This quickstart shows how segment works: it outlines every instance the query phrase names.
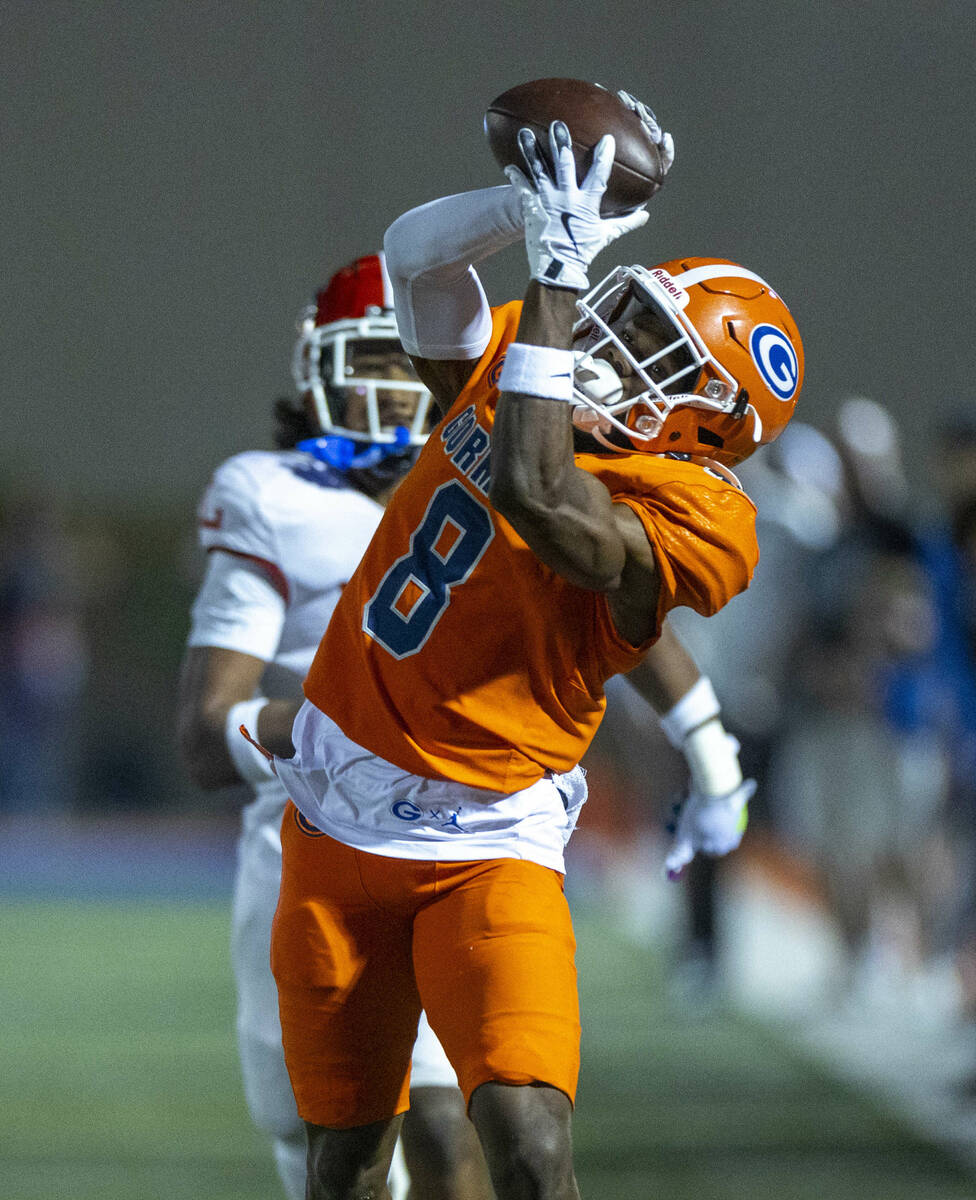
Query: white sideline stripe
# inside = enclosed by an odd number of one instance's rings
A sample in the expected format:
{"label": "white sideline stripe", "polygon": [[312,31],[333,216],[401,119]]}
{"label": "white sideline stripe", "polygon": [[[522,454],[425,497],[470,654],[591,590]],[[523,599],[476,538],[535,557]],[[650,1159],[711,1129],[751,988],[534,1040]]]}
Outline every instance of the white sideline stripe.
{"label": "white sideline stripe", "polygon": [[732,265],[712,264],[690,269],[680,274],[671,277],[674,283],[686,289],[690,286],[705,280],[720,278],[741,278],[753,280],[768,288],[769,286],[760,276],[745,268]]}
{"label": "white sideline stripe", "polygon": [[[720,901],[724,933],[725,972],[733,991],[733,1004],[741,1011],[772,1026],[779,1036],[817,1058],[835,1076],[874,1098],[927,1140],[936,1143],[967,1171],[976,1175],[976,1111],[971,1100],[960,1093],[960,1081],[973,1077],[971,1026],[942,1001],[926,1006],[926,1019],[921,1019],[904,982],[894,978],[885,1005],[848,1001],[846,1006],[830,999],[829,985],[845,960],[837,931],[827,914],[816,906],[781,892],[775,882],[743,871],[724,884]],[[769,1003],[773,972],[787,985],[781,964],[788,958],[806,968],[806,976],[793,980],[794,1007],[784,1005],[777,1014]],[[805,998],[795,985],[806,983]]]}
{"label": "white sideline stripe", "polygon": [[[960,1082],[974,1077],[972,1025],[942,1001],[931,1004],[923,1021],[894,987],[885,1006],[838,1004],[832,991],[846,960],[839,936],[827,913],[813,902],[786,893],[776,882],[750,870],[736,871],[735,855],[731,856],[719,899],[721,976],[732,1008],[769,1027],[781,1045],[794,1047],[862,1094],[869,1096],[919,1134],[945,1151],[966,1171],[976,1176],[976,1101],[960,1092]],[[639,946],[672,946],[683,913],[682,904],[660,870],[659,848],[615,865],[619,869],[612,915],[625,936]]]}

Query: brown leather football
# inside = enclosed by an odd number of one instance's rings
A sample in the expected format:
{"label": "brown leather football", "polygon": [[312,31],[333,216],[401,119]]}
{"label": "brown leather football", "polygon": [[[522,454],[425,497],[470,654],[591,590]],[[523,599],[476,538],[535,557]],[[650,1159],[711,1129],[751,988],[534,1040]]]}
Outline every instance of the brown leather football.
{"label": "brown leather football", "polygon": [[491,102],[485,114],[484,125],[491,149],[500,166],[516,165],[525,170],[517,139],[519,129],[527,127],[533,130],[544,158],[549,161],[549,127],[552,121],[561,120],[568,126],[572,139],[578,178],[582,179],[591,162],[592,148],[604,134],[612,134],[616,141],[614,163],[601,207],[602,215],[618,215],[636,208],[652,197],[664,180],[660,152],[639,118],[614,92],[589,82],[564,78],[549,78],[528,82],[509,89]]}

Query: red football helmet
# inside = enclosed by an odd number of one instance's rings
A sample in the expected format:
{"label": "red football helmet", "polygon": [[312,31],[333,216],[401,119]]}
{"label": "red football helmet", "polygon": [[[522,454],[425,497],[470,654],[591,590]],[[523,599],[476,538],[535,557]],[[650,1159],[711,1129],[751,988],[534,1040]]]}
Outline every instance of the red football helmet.
{"label": "red football helmet", "polygon": [[[311,393],[323,433],[367,442],[421,445],[427,440],[432,395],[417,378],[400,343],[393,307],[391,286],[382,252],[360,258],[337,272],[301,315],[293,360],[293,377],[300,392]],[[353,428],[345,423],[353,395],[365,404],[367,429]],[[357,373],[356,358],[363,355],[382,365]],[[397,429],[406,427],[407,438]]]}
{"label": "red football helmet", "polygon": [[[801,340],[791,314],[776,292],[758,275],[725,259],[690,258],[670,261],[650,269],[639,266],[617,268],[577,303],[580,315],[573,332],[577,361],[574,391],[579,403],[574,420],[609,448],[659,453],[677,452],[734,466],[762,444],[773,441],[792,416],[803,381],[804,360]],[[657,329],[649,355],[635,354],[633,331],[642,325]],[[614,361],[624,364],[623,374],[638,378],[643,386],[637,395],[625,395],[625,384]]]}

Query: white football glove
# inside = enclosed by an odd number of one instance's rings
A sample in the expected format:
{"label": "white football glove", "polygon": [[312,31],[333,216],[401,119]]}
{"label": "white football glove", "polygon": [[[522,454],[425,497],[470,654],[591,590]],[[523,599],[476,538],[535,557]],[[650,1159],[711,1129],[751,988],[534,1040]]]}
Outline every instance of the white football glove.
{"label": "white football glove", "polygon": [[662,130],[653,111],[646,105],[624,90],[618,90],[616,95],[626,106],[637,114],[650,139],[658,148],[661,160],[663,174],[667,174],[674,162],[674,145],[672,136]]}
{"label": "white football glove", "polygon": [[613,164],[615,143],[611,135],[603,136],[594,149],[593,162],[582,184],[577,184],[576,167],[569,130],[563,122],[554,121],[549,131],[553,176],[540,154],[534,134],[527,127],[519,131],[519,143],[529,176],[514,166],[507,167],[505,173],[519,194],[525,221],[526,248],[532,277],[546,285],[581,291],[588,290],[587,268],[598,253],[623,233],[640,228],[649,216],[642,208],[617,217],[601,217],[599,208]]}
{"label": "white football glove", "polygon": [[749,801],[755,792],[757,785],[755,780],[746,779],[731,793],[718,797],[703,796],[692,789],[682,804],[676,806],[675,824],[668,829],[675,837],[665,861],[666,874],[670,880],[676,880],[698,852],[714,856],[724,855],[738,848],[747,826]]}

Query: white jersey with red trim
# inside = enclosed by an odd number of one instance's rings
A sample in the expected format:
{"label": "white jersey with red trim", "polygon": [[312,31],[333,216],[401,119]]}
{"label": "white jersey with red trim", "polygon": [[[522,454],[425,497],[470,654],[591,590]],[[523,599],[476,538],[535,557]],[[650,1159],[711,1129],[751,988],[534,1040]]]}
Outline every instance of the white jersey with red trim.
{"label": "white jersey with red trim", "polygon": [[[216,471],[198,507],[201,546],[213,553],[193,609],[188,645],[215,647],[252,655],[269,663],[261,683],[264,694],[299,698],[300,687],[343,588],[356,567],[382,516],[382,507],[349,484],[342,474],[301,451],[245,452],[225,461]],[[237,1031],[246,1097],[256,1125],[274,1138],[276,1159],[288,1196],[304,1195],[304,1135],[284,1063],[275,983],[270,971],[270,932],[279,890],[281,867],[280,824],[288,796],[277,777],[252,785],[254,800],[243,810],[234,893],[231,946],[238,997]],[[456,1075],[429,1025],[423,1021],[414,1047],[412,1078],[414,1086],[456,1087]],[[400,1179],[391,1195],[405,1197],[408,1184]]]}
{"label": "white jersey with red trim", "polygon": [[200,542],[207,551],[219,550],[261,567],[284,601],[283,623],[276,641],[266,644],[259,631],[205,619],[207,614],[194,610],[194,623],[201,631],[191,635],[190,644],[214,645],[264,658],[299,678],[304,678],[345,583],[349,580],[384,511],[375,501],[350,486],[341,473],[301,451],[253,451],[234,456],[217,469],[201,501],[198,512]]}

